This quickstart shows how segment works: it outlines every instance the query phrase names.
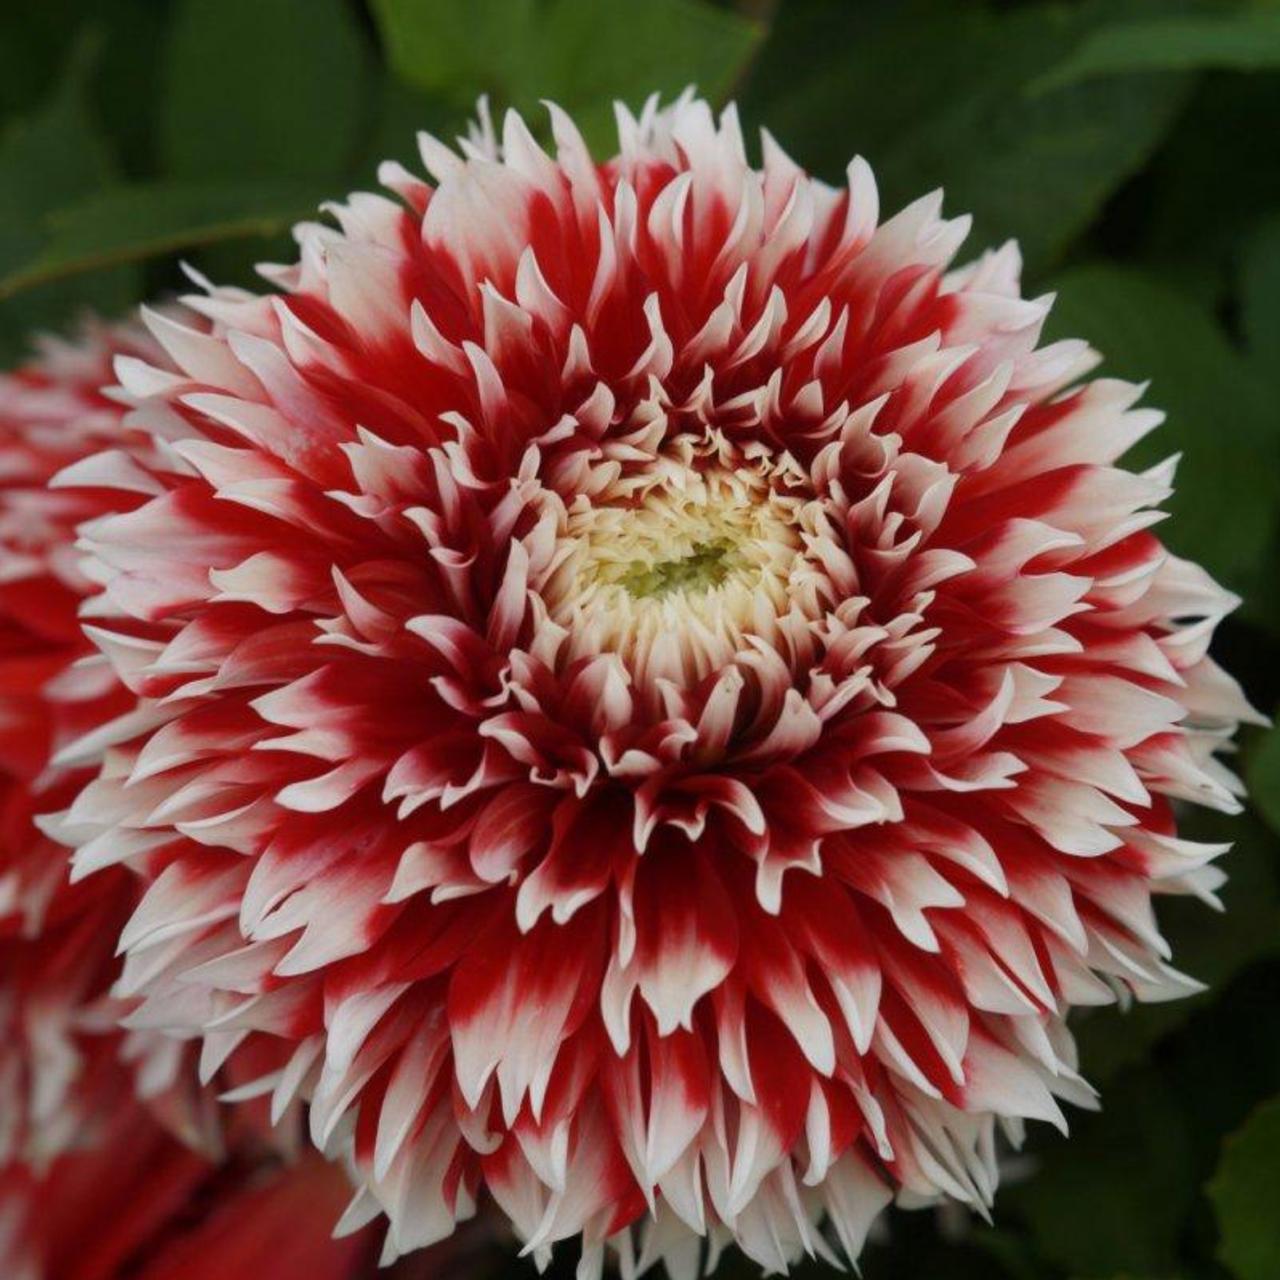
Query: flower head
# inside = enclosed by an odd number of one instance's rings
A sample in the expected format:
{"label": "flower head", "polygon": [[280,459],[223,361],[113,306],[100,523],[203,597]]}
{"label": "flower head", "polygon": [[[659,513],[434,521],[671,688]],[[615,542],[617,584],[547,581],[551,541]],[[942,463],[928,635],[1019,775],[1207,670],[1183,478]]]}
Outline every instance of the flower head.
{"label": "flower head", "polygon": [[[163,352],[138,324],[110,326],[89,318],[72,341],[45,338],[34,358],[13,373],[0,375],[0,824],[0,1169],[21,1162],[40,1169],[71,1146],[87,1147],[135,1089],[128,1060],[136,1063],[140,1090],[192,1141],[212,1143],[209,1109],[181,1069],[181,1046],[155,1037],[122,1037],[114,1033],[118,1008],[108,994],[119,968],[115,945],[141,894],[136,879],[121,867],[75,883],[68,880],[69,854],[36,829],[36,814],[66,805],[93,772],[64,754],[95,730],[133,711],[136,700],[82,633],[78,611],[96,585],[83,574],[73,542],[81,521],[135,508],[153,485],[144,472],[156,449],[149,434],[124,429],[125,409],[102,394],[117,358],[163,362]],[[48,487],[59,472],[78,484],[76,491]]]}
{"label": "flower head", "polygon": [[220,1280],[229,1274],[270,1275],[275,1280],[352,1280],[369,1274],[376,1257],[376,1243],[367,1231],[335,1242],[331,1237],[332,1221],[350,1190],[341,1171],[312,1154],[291,1167],[242,1153],[229,1164],[215,1165],[174,1140],[142,1106],[122,1106],[110,1120],[100,1142],[91,1148],[64,1152],[42,1173],[18,1166],[0,1173],[0,1265],[7,1280],[98,1280],[125,1275],[139,1280]]}
{"label": "flower head", "polygon": [[1022,300],[1014,245],[946,274],[968,228],[930,195],[881,223],[871,171],[857,159],[839,190],[808,177],[766,136],[762,170],[749,167],[736,119],[690,97],[620,119],[620,155],[596,165],[568,118],[552,109],[553,157],[514,115],[452,149],[423,139],[433,186],[390,164],[381,177],[398,199],[359,194],[296,233],[302,253],[266,297],[215,288],[189,302],[214,328],[157,327],[175,369],[121,364],[122,394],[167,447],[156,496],[81,532],[101,592],[93,638],[141,706],[96,742],[102,771],[49,827],[77,845],[80,870],[123,860],[150,883],[122,938],[134,1023],[202,1039],[205,1074],[265,1036],[290,1046],[289,1065],[262,1082],[279,1107],[305,1096],[315,1143],[350,1153],[364,1182],[352,1214],[389,1213],[392,1253],[445,1236],[487,1187],[536,1257],[564,1237],[689,1267],[703,1237],[736,1242],[767,1267],[828,1248],[823,1218],[851,1256],[889,1198],[992,1200],[997,1127],[1016,1139],[1026,1117],[1061,1122],[1057,1099],[1090,1103],[1064,1019],[1071,1005],[1182,994],[1150,905],[1154,892],[1213,893],[1215,852],[1175,835],[1173,799],[1235,807],[1233,779],[1213,758],[1249,707],[1205,652],[1215,623],[1235,601],[1153,536],[1173,467],[1131,475],[1116,460],[1160,420],[1128,383],[1084,380],[1096,359],[1082,341],[1037,346],[1049,299]]}

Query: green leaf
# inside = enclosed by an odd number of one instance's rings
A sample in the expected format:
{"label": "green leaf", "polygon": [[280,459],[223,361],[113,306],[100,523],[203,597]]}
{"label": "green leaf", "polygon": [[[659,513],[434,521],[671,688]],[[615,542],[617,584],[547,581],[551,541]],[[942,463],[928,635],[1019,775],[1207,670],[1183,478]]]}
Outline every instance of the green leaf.
{"label": "green leaf", "polygon": [[1226,585],[1244,594],[1251,608],[1260,608],[1272,590],[1266,552],[1276,524],[1276,508],[1280,495],[1280,439],[1271,410],[1272,398],[1247,361],[1230,345],[1212,315],[1150,274],[1118,266],[1094,265],[1074,269],[1057,278],[1058,296],[1047,330],[1049,337],[1082,336],[1105,355],[1104,371],[1136,381],[1151,380],[1147,401],[1167,411],[1167,422],[1131,452],[1131,465],[1144,466],[1181,451],[1176,493],[1168,505],[1172,518],[1161,527],[1161,536],[1178,552],[1201,562]]}
{"label": "green leaf", "polygon": [[86,107],[85,92],[88,73],[96,51],[96,41],[82,40],[73,54],[61,82],[51,99],[34,114],[9,126],[0,139],[0,271],[7,270],[27,256],[40,244],[44,218],[54,209],[85,194],[112,176],[110,158]]}
{"label": "green leaf", "polygon": [[66,58],[74,30],[74,19],[78,16],[74,0],[46,0],[38,4],[0,6],[0,114],[27,110],[33,102],[44,96],[55,82]]}
{"label": "green leaf", "polygon": [[341,0],[182,0],[176,10],[166,52],[160,114],[160,145],[170,174],[194,180],[336,176],[351,159],[365,123],[367,52],[352,6]]}
{"label": "green leaf", "polygon": [[[94,23],[102,23],[103,47],[92,90],[92,106],[111,144],[123,178],[152,177],[156,172],[158,120],[162,80],[162,60],[156,55],[168,32],[169,6],[150,0],[94,0]],[[81,14],[85,6],[72,5]]]}
{"label": "green leaf", "polygon": [[1136,250],[1163,271],[1176,270],[1180,273],[1208,261],[1217,268],[1238,267],[1240,247],[1257,226],[1280,208],[1280,165],[1265,162],[1257,122],[1280,119],[1280,75],[1208,76],[1200,80],[1182,118],[1153,162],[1144,202],[1146,218]]}
{"label": "green leaf", "polygon": [[279,233],[329,195],[362,129],[365,58],[361,33],[343,0],[186,1],[179,12],[167,67],[171,87],[162,123],[175,171],[196,177],[104,186],[113,174],[84,104],[84,70],[78,71],[45,114],[0,148],[0,300],[39,289],[46,299],[77,296],[94,301],[85,283],[59,284],[75,277],[181,249]]}
{"label": "green leaf", "polygon": [[1258,745],[1250,754],[1247,774],[1250,800],[1274,832],[1280,832],[1280,727],[1274,727],[1267,732]]}
{"label": "green leaf", "polygon": [[554,83],[565,86],[567,100],[577,108],[609,106],[616,98],[636,107],[652,92],[673,95],[692,84],[713,103],[729,97],[766,33],[762,25],[740,14],[697,0],[560,0],[548,12],[545,29],[547,68]]}
{"label": "green leaf", "polygon": [[0,299],[42,284],[87,271],[190,247],[239,237],[272,235],[315,208],[317,193],[307,185],[274,182],[170,183],[125,185],[102,191],[60,212],[51,222],[51,235],[40,253],[20,268],[0,278]]}
{"label": "green leaf", "polygon": [[523,0],[502,4],[455,0],[373,0],[373,8],[393,67],[405,81],[471,110],[479,93],[488,93],[499,107],[510,105],[531,114],[540,99],[551,99],[575,116],[590,144],[603,147],[611,142],[612,101],[619,98],[635,108],[652,92],[672,95],[693,83],[712,101],[725,98],[742,75],[764,34],[763,26],[743,15],[696,0]]}
{"label": "green leaf", "polygon": [[455,99],[468,110],[479,93],[503,94],[510,98],[526,91],[536,63],[545,55],[537,29],[535,0],[509,0],[506,4],[482,3],[471,5],[456,0],[373,0],[372,6],[392,67],[405,82]]}
{"label": "green leaf", "polygon": [[1280,385],[1280,215],[1264,223],[1247,242],[1244,249],[1241,277],[1241,306],[1244,335],[1257,369],[1275,385]]}
{"label": "green leaf", "polygon": [[[26,118],[13,122],[0,137],[0,279],[19,271],[43,249],[49,211],[84,196],[113,175],[112,159],[96,128],[86,103],[87,81],[97,54],[97,41],[88,36],[77,41],[56,90],[43,106]],[[88,305],[109,312],[121,309],[136,296],[137,280],[131,271],[115,271],[78,284],[78,288],[48,287],[19,303],[3,301],[7,293],[0,285],[0,351],[7,360],[25,352],[31,330],[59,328]]]}
{"label": "green leaf", "polygon": [[1280,1273],[1280,1215],[1276,1210],[1277,1172],[1280,1168],[1280,1096],[1261,1106],[1244,1126],[1225,1143],[1220,1165],[1208,1189],[1218,1217],[1221,1235],[1219,1256],[1239,1280],[1274,1280]]}
{"label": "green leaf", "polygon": [[126,172],[145,172],[151,165],[158,69],[156,48],[163,37],[169,7],[154,0],[95,0],[88,6],[81,0],[28,0],[0,5],[0,116],[26,112],[50,92],[76,43],[89,30],[99,43],[89,90],[98,123],[109,139],[116,158]]}
{"label": "green leaf", "polygon": [[1280,67],[1280,13],[1259,9],[1245,12],[1161,17],[1140,21],[1119,22],[1092,32],[1068,58],[1033,83],[1031,90],[1037,94],[1095,77],[1136,72],[1216,69],[1245,71]]}
{"label": "green leaf", "polygon": [[1057,259],[1092,222],[1111,195],[1147,161],[1166,135],[1185,100],[1191,82],[1178,76],[1101,80],[1028,99],[1025,88],[1111,10],[1100,6],[1033,5],[1014,11],[934,3],[913,5],[905,18],[901,6],[788,4],[781,11],[774,40],[746,100],[750,115],[768,126],[804,165],[838,181],[853,150],[865,155],[875,170],[887,212],[941,185],[950,211],[975,214],[974,245],[981,247],[1013,236],[1019,239],[1032,275]]}

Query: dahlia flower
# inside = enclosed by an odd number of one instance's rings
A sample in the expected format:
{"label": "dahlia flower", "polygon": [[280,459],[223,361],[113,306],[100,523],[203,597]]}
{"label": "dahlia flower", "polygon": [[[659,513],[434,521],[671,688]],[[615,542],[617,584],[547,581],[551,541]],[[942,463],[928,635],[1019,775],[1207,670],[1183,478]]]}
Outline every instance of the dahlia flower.
{"label": "dahlia flower", "polygon": [[1251,709],[1206,649],[1233,598],[1154,536],[1173,464],[1132,475],[1116,461],[1161,419],[1130,383],[1086,379],[1097,358],[1080,340],[1037,346],[1050,298],[1022,299],[1013,244],[949,271],[968,226],[928,195],[882,223],[870,168],[856,159],[838,190],[807,176],[766,135],[761,169],[750,167],[735,114],[688,97],[619,117],[620,154],[597,164],[566,115],[551,107],[552,157],[514,113],[450,148],[422,138],[431,184],[392,164],[380,176],[395,198],[361,193],[328,208],[337,225],[300,225],[298,262],[266,270],[272,294],[212,288],[186,302],[214,326],[157,328],[173,367],[122,360],[116,392],[168,448],[145,503],[82,526],[96,597],[90,636],[140,705],[70,755],[101,770],[46,828],[74,846],[77,875],[126,863],[148,886],[120,939],[131,1024],[198,1040],[206,1076],[268,1037],[288,1047],[288,1062],[240,1091],[307,1101],[313,1143],[352,1162],[360,1185],[343,1227],[388,1214],[387,1257],[444,1237],[488,1193],[536,1260],[576,1236],[590,1276],[610,1247],[631,1267],[662,1259],[678,1277],[730,1241],[766,1267],[858,1249],[881,1207],[951,1199],[985,1212],[997,1185],[997,1133],[1017,1141],[1027,1118],[1063,1124],[1058,1100],[1091,1105],[1065,1019],[1072,1006],[1179,996],[1196,985],[1172,967],[1151,906],[1155,893],[1214,894],[1219,851],[1176,835],[1174,801],[1235,809],[1237,784],[1215,756]]}
{"label": "dahlia flower", "polygon": [[[160,361],[164,353],[138,324],[111,326],[89,319],[73,341],[44,338],[34,359],[12,374],[0,375],[0,815],[0,1168],[18,1160],[40,1167],[72,1145],[85,1146],[135,1090],[125,1058],[137,1064],[139,1088],[191,1142],[212,1145],[209,1108],[180,1069],[181,1046],[159,1038],[115,1035],[116,1007],[107,994],[119,968],[115,942],[137,903],[141,886],[123,867],[74,885],[68,881],[68,852],[36,830],[34,814],[67,804],[92,773],[56,762],[57,753],[84,734],[132,710],[135,699],[80,631],[77,608],[94,586],[80,571],[74,529],[85,518],[135,507],[140,499],[122,483],[129,469],[141,469],[155,452],[149,434],[123,428],[125,409],[101,394],[117,357]],[[111,469],[112,488],[50,491],[53,475],[86,463]]]}
{"label": "dahlia flower", "polygon": [[100,1146],[61,1155],[42,1176],[14,1168],[0,1176],[0,1273],[8,1280],[109,1280],[126,1275],[132,1280],[224,1280],[228,1276],[270,1277],[274,1280],[356,1280],[370,1273],[378,1244],[367,1233],[336,1242],[330,1238],[331,1221],[350,1191],[342,1171],[313,1156],[288,1169],[267,1159],[241,1159],[224,1166],[214,1165],[173,1140],[139,1107],[118,1112]]}

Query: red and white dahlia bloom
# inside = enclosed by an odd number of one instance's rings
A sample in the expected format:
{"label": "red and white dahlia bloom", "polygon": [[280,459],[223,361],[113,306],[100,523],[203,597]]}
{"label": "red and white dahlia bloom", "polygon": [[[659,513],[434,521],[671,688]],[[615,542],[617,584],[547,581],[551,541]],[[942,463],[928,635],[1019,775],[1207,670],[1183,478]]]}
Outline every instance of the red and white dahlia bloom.
{"label": "red and white dahlia bloom", "polygon": [[691,1276],[703,1243],[735,1242],[769,1268],[830,1249],[824,1219],[850,1256],[887,1201],[990,1203],[997,1182],[996,1135],[1090,1100],[1064,1019],[1071,1006],[1185,993],[1151,911],[1153,893],[1213,893],[1217,852],[1176,836],[1172,801],[1236,807],[1234,779],[1214,758],[1250,708],[1205,650],[1233,599],[1152,535],[1173,466],[1131,475],[1116,460],[1160,419],[1126,382],[1083,380],[1096,358],[1082,341],[1036,347],[1050,299],[1022,300],[1014,245],[946,274],[968,226],[929,195],[881,224],[871,171],[855,159],[840,190],[808,177],[766,136],[762,170],[749,167],[736,118],[690,98],[619,119],[620,155],[595,164],[570,120],[552,108],[553,158],[515,115],[451,149],[422,139],[433,186],[390,164],[381,175],[398,200],[363,193],[329,209],[339,226],[301,225],[299,263],[270,271],[277,294],[216,290],[188,302],[216,328],[160,331],[175,370],[121,363],[122,392],[172,449],[151,500],[81,530],[101,594],[93,638],[141,706],[94,740],[102,771],[48,827],[76,846],[80,871],[126,861],[150,883],[122,938],[134,1023],[202,1040],[205,1072],[267,1036],[290,1046],[288,1064],[259,1082],[278,1108],[306,1097],[315,1144],[351,1157],[364,1183],[345,1221],[390,1215],[389,1255],[444,1237],[488,1189],[537,1259],[564,1237],[582,1237],[588,1275],[605,1248]]}
{"label": "red and white dahlia bloom", "polygon": [[378,1245],[369,1231],[335,1242],[331,1237],[332,1220],[351,1191],[341,1170],[313,1155],[290,1167],[273,1160],[242,1158],[217,1166],[181,1145],[137,1107],[117,1110],[96,1147],[62,1154],[41,1174],[17,1166],[0,1174],[0,1273],[8,1280],[224,1280],[229,1276],[269,1277],[273,1280],[360,1280],[373,1270]]}
{"label": "red and white dahlia bloom", "polygon": [[[61,760],[59,754],[90,731],[131,711],[136,701],[81,631],[78,607],[97,587],[81,573],[74,528],[89,517],[135,508],[142,499],[120,483],[149,463],[157,450],[149,433],[124,428],[126,409],[103,395],[117,358],[160,361],[164,354],[139,324],[110,326],[89,319],[72,342],[46,338],[32,361],[0,380],[0,1168],[19,1161],[39,1168],[70,1147],[90,1146],[135,1089],[122,1058],[134,1060],[139,1090],[193,1143],[211,1143],[209,1099],[201,1098],[181,1068],[181,1047],[171,1040],[116,1034],[117,1007],[108,992],[120,968],[115,943],[141,896],[137,880],[123,867],[71,884],[68,851],[36,830],[35,815],[68,804],[93,771]],[[49,489],[50,479],[71,467],[70,477],[106,484],[74,491]]]}

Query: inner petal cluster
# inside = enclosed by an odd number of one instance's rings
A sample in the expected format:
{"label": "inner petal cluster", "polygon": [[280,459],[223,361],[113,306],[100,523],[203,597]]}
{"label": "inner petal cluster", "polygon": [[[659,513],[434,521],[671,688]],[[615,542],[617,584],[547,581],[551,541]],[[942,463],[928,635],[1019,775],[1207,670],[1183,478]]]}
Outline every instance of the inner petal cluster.
{"label": "inner petal cluster", "polygon": [[633,680],[651,689],[663,682],[689,688],[718,671],[754,640],[778,645],[780,626],[813,623],[823,607],[823,574],[805,552],[821,529],[821,510],[794,464],[760,456],[734,468],[716,458],[710,447],[685,446],[615,485],[605,499],[578,497],[568,506],[554,564],[541,591],[551,622],[567,631],[563,659],[569,662],[603,653],[618,654]]}

